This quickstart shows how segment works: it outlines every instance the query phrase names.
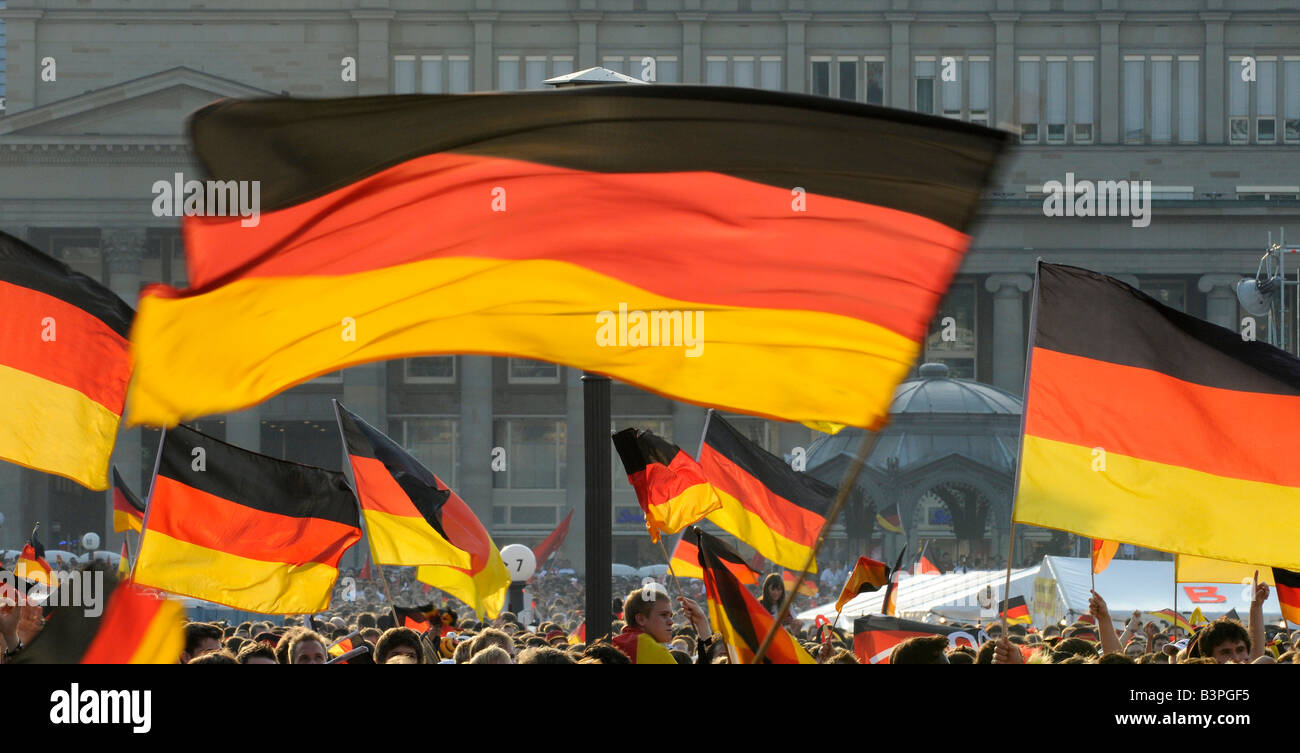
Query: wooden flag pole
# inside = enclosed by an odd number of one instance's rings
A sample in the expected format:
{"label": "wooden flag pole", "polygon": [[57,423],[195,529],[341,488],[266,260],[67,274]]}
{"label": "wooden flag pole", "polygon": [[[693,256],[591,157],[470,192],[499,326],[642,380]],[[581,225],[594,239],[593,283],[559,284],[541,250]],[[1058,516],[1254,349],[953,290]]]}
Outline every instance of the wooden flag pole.
{"label": "wooden flag pole", "polygon": [[758,649],[752,663],[757,664],[761,663],[788,613],[793,601],[815,560],[848,496],[878,440],[883,426],[864,437],[854,460],[840,487],[825,521],[801,572],[792,587],[787,589],[776,617]]}
{"label": "wooden flag pole", "polygon": [[390,594],[386,574],[378,562],[374,562],[375,567],[379,570],[381,581],[385,595],[389,602],[394,618],[394,627],[403,627],[401,619],[396,610],[396,605]]}
{"label": "wooden flag pole", "polygon": [[678,597],[681,597],[682,591],[680,584],[671,565],[671,558],[668,553],[661,537],[660,536],[659,545],[666,559],[668,569],[673,585],[677,592]]}
{"label": "wooden flag pole", "polygon": [[1014,551],[1014,543],[1015,521],[1013,516],[1011,522],[1009,532],[1009,546],[1007,572],[1005,582],[1002,602],[1000,611],[1001,631],[1001,638],[1009,640],[1008,626],[1006,615],[1007,610],[1006,606],[1009,599],[1009,591]]}

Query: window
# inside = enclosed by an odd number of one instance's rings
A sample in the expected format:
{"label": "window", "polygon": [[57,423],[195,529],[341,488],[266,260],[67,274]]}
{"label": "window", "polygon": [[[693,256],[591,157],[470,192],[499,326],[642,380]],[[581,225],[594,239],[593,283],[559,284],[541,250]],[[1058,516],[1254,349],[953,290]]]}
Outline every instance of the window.
{"label": "window", "polygon": [[1199,142],[1200,87],[1199,82],[1199,58],[1194,56],[1179,56],[1178,61],[1178,141],[1185,143]]}
{"label": "window", "polygon": [[989,75],[989,59],[984,57],[972,57],[969,66],[969,118],[971,123],[989,124],[989,90],[990,86]]}
{"label": "window", "polygon": [[390,434],[414,457],[452,489],[456,489],[459,463],[458,438],[458,419],[450,417],[424,416],[389,416]]}
{"label": "window", "polygon": [[1142,280],[1139,286],[1141,291],[1151,296],[1161,303],[1181,311],[1186,311],[1186,283],[1182,281]]}
{"label": "window", "polygon": [[952,285],[937,311],[926,340],[925,362],[941,362],[948,365],[951,377],[974,379],[977,353],[976,320],[976,288],[974,282],[957,282]]}
{"label": "window", "polygon": [[812,94],[866,102],[870,104],[884,105],[884,56],[867,56],[860,59],[856,56],[815,56],[810,58]]}
{"label": "window", "polygon": [[914,107],[917,112],[931,114],[935,113],[935,77],[936,65],[934,57],[917,57],[915,61],[914,86]]}
{"label": "window", "polygon": [[1248,84],[1242,78],[1241,56],[1230,57],[1227,76],[1228,82],[1228,115],[1229,137],[1230,143],[1247,143],[1249,139],[1249,93],[1247,88]]}
{"label": "window", "polygon": [[[955,75],[941,76],[940,84],[942,116],[961,120],[963,105],[963,85],[965,78],[959,72]],[[953,61],[959,71],[962,66],[962,58],[954,58]]]}
{"label": "window", "polygon": [[150,229],[147,234],[147,240],[141,266],[141,280],[145,283],[159,282],[182,288],[187,286],[185,259],[182,235],[177,231],[157,229]]}
{"label": "window", "polygon": [[455,365],[456,361],[455,356],[429,356],[404,359],[404,380],[408,383],[440,383],[447,384],[454,383],[456,379]]}
{"label": "window", "polygon": [[418,57],[414,55],[395,55],[394,59],[393,90],[395,94],[424,93],[468,93],[470,89],[469,55],[422,55]]}
{"label": "window", "polygon": [[[612,56],[603,58],[605,67],[649,82],[666,83],[680,83],[680,78],[678,60],[677,56],[668,56],[645,54],[629,54],[625,56]],[[619,67],[613,67],[608,63],[613,63]],[[626,70],[622,67],[626,60]],[[649,65],[653,60],[653,66]]]}
{"label": "window", "polygon": [[110,284],[109,270],[106,257],[101,252],[100,230],[91,228],[71,228],[48,230],[41,229],[33,232],[32,245],[45,251],[52,257],[60,260],[73,269],[99,282]]}
{"label": "window", "polygon": [[512,384],[558,384],[560,380],[560,373],[559,366],[551,363],[520,358],[510,358],[508,364],[508,382]]}
{"label": "window", "polygon": [[563,489],[566,464],[566,424],[563,418],[531,417],[527,418],[498,418],[494,420],[494,446],[505,448],[506,470],[493,473],[493,487],[509,489]]}
{"label": "window", "polygon": [[1123,117],[1125,140],[1130,143],[1140,143],[1144,140],[1145,130],[1145,87],[1144,58],[1140,56],[1125,56],[1123,65],[1124,71],[1123,88],[1124,104]]}
{"label": "window", "polygon": [[1066,103],[1067,99],[1066,58],[1047,57],[1046,66],[1046,104],[1047,142],[1060,144],[1066,141]]}
{"label": "window", "polygon": [[602,58],[602,67],[620,73],[628,75],[624,69],[624,56],[606,56]]}
{"label": "window", "polygon": [[1285,57],[1283,66],[1284,80],[1284,142],[1289,143],[1300,143],[1300,57]]}
{"label": "window", "polygon": [[1256,96],[1256,143],[1276,143],[1276,125],[1277,65],[1276,58],[1259,57],[1257,61],[1257,76],[1255,88]]}
{"label": "window", "polygon": [[768,56],[738,55],[733,57],[723,56],[707,56],[705,64],[705,80],[707,84],[719,86],[758,87],[777,90],[781,89],[781,56]]}
{"label": "window", "polygon": [[1021,133],[1021,140],[1025,143],[1037,143],[1039,139],[1039,132],[1038,128],[1040,103],[1039,98],[1039,59],[1035,57],[1031,58],[1021,57],[1020,62],[1019,102]]}
{"label": "window", "polygon": [[1238,185],[1236,189],[1236,199],[1241,200],[1296,200],[1300,195],[1300,186],[1293,185],[1289,186],[1250,186]]}
{"label": "window", "polygon": [[538,90],[547,88],[545,81],[549,78],[573,72],[573,57],[565,55],[559,56],[533,55],[524,56],[512,55],[502,55],[498,57],[497,89],[501,91],[528,90]]}
{"label": "window", "polygon": [[1172,137],[1172,58],[1168,56],[1151,56],[1151,141],[1156,142],[1169,142]]}
{"label": "window", "polygon": [[1073,62],[1074,68],[1074,92],[1073,96],[1074,108],[1074,130],[1073,139],[1075,143],[1089,143],[1093,142],[1094,126],[1094,61],[1092,57],[1076,57]]}

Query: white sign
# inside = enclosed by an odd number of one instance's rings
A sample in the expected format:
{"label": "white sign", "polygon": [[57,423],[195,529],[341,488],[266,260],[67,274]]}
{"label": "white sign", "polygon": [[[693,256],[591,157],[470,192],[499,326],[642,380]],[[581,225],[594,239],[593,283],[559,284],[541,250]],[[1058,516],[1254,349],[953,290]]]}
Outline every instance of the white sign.
{"label": "white sign", "polygon": [[536,559],[532,549],[520,544],[510,544],[501,549],[501,556],[510,574],[512,582],[523,582],[532,577],[536,570]]}

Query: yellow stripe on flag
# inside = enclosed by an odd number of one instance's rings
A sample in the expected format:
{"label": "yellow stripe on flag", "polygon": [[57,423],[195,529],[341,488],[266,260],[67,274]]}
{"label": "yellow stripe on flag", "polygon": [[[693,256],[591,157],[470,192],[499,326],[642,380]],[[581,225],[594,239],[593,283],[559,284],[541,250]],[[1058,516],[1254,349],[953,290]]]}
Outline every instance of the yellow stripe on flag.
{"label": "yellow stripe on flag", "polygon": [[129,664],[177,664],[184,647],[184,635],[185,615],[184,608],[178,600],[166,599],[159,608],[130,660]]}
{"label": "yellow stripe on flag", "polygon": [[485,616],[495,619],[504,608],[510,580],[509,573],[495,548],[492,558],[481,573],[471,577],[467,572],[444,566],[420,566],[417,571],[417,581],[445,591],[473,608],[480,617]]}
{"label": "yellow stripe on flag", "polygon": [[1252,583],[1257,571],[1259,582],[1271,586],[1275,585],[1271,567],[1218,560],[1177,553],[1175,559],[1176,581],[1182,583],[1224,583],[1248,585]]}
{"label": "yellow stripe on flag", "polygon": [[77,390],[4,365],[0,365],[0,394],[5,395],[6,405],[22,405],[24,410],[7,412],[0,421],[0,458],[28,468],[68,478],[92,490],[101,491],[109,487],[108,475],[111,452],[115,442],[120,417]]}
{"label": "yellow stripe on flag", "polygon": [[438,536],[423,518],[404,516],[363,508],[371,549],[375,562],[398,566],[444,565],[468,569],[471,565],[471,555]]}
{"label": "yellow stripe on flag", "polygon": [[[718,497],[722,503],[722,509],[707,516],[708,520],[752,547],[770,561],[788,568],[802,570],[811,549],[782,536],[771,529],[759,515],[747,509],[733,496],[721,489],[717,489]],[[809,572],[818,572],[815,561]]]}

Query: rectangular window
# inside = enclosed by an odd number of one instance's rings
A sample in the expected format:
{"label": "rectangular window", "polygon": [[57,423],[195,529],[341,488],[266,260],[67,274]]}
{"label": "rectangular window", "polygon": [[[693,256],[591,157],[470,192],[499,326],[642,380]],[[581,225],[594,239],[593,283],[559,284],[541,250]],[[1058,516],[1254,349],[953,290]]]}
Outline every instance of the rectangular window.
{"label": "rectangular window", "polygon": [[391,434],[404,448],[448,486],[453,489],[457,488],[458,462],[458,419],[448,417],[415,416],[394,416],[389,418]]}
{"label": "rectangular window", "polygon": [[607,56],[602,59],[602,67],[620,73],[627,73],[624,69],[624,60],[623,56]]}
{"label": "rectangular window", "polygon": [[706,58],[706,83],[710,85],[719,86],[725,86],[728,84],[727,77],[727,58],[723,57],[711,57]]}
{"label": "rectangular window", "polygon": [[1029,143],[1036,143],[1040,140],[1038,127],[1040,103],[1039,98],[1039,62],[1037,58],[1021,58],[1020,63],[1019,108],[1022,142]]}
{"label": "rectangular window", "polygon": [[1257,59],[1257,82],[1255,86],[1256,98],[1256,138],[1258,143],[1276,143],[1276,121],[1277,65],[1276,59],[1261,58]]}
{"label": "rectangular window", "polygon": [[505,448],[506,471],[493,472],[493,487],[509,489],[563,489],[566,457],[566,426],[564,418],[530,417],[526,418],[498,418],[494,420],[494,446]]}
{"label": "rectangular window", "polygon": [[1145,135],[1145,86],[1144,59],[1125,56],[1124,65],[1124,113],[1123,117],[1125,140],[1131,143],[1142,143]]}
{"label": "rectangular window", "polygon": [[1067,83],[1066,58],[1048,58],[1046,64],[1046,103],[1047,143],[1064,143],[1066,139],[1066,121]]}
{"label": "rectangular window", "polygon": [[767,90],[778,91],[782,90],[782,58],[775,56],[763,56],[760,60],[760,87]]}
{"label": "rectangular window", "polygon": [[399,55],[394,57],[394,94],[408,94],[416,92],[416,67],[414,55]]}
{"label": "rectangular window", "polygon": [[1074,106],[1074,134],[1073,138],[1075,143],[1091,143],[1093,139],[1094,117],[1094,61],[1090,58],[1075,58],[1073,62],[1074,68],[1074,92],[1073,96]]}
{"label": "rectangular window", "polygon": [[1300,57],[1293,58],[1289,57],[1284,60],[1284,142],[1289,143],[1300,143]]}
{"label": "rectangular window", "polygon": [[813,94],[821,96],[830,96],[830,72],[831,62],[829,58],[818,59],[814,58],[811,63],[812,67],[811,84]]}
{"label": "rectangular window", "polygon": [[858,64],[856,58],[845,58],[841,57],[838,61],[838,91],[837,96],[842,99],[857,101],[858,97]]}
{"label": "rectangular window", "polygon": [[974,282],[955,282],[942,301],[930,326],[930,332],[926,340],[925,357],[926,362],[941,362],[948,365],[951,377],[971,379],[975,378],[975,362],[977,355],[976,322],[976,287]]}
{"label": "rectangular window", "polygon": [[990,64],[988,58],[972,58],[969,64],[969,118],[972,123],[988,124],[989,120],[989,69]]}
{"label": "rectangular window", "polygon": [[755,87],[755,59],[751,56],[742,56],[733,58],[733,86],[751,88]]}
{"label": "rectangular window", "polygon": [[552,60],[551,72],[553,77],[563,76],[574,72],[574,58],[571,56],[554,56]]}
{"label": "rectangular window", "polygon": [[531,56],[526,58],[525,63],[525,88],[532,90],[538,90],[546,88],[544,82],[547,78],[547,61],[546,57],[535,57]]}
{"label": "rectangular window", "polygon": [[519,56],[499,56],[498,61],[498,73],[497,90],[502,91],[514,91],[519,89]]}
{"label": "rectangular window", "polygon": [[678,60],[676,57],[662,57],[656,59],[656,80],[661,83],[680,83],[680,78]]}
{"label": "rectangular window", "polygon": [[409,383],[455,383],[455,356],[431,356],[410,358],[404,360],[404,380]]}
{"label": "rectangular window", "polygon": [[883,106],[885,101],[884,97],[885,87],[885,58],[865,58],[865,101],[870,104]]}
{"label": "rectangular window", "polygon": [[442,56],[421,56],[420,93],[438,94],[444,92],[444,68]]}
{"label": "rectangular window", "polygon": [[461,56],[453,55],[448,57],[448,92],[454,94],[469,93],[472,89],[470,81],[470,61],[469,56]]}
{"label": "rectangular window", "polygon": [[1200,108],[1199,59],[1194,57],[1180,57],[1178,63],[1178,99],[1179,105],[1178,138],[1180,142],[1190,143],[1199,142],[1199,114]]}
{"label": "rectangular window", "polygon": [[1169,142],[1172,137],[1172,58],[1153,56],[1151,64],[1151,139],[1157,142]]}
{"label": "rectangular window", "polygon": [[[959,73],[951,80],[940,80],[941,112],[943,116],[956,119],[961,119],[963,106],[963,76]],[[962,58],[953,58],[959,72],[962,68]]]}
{"label": "rectangular window", "polygon": [[521,358],[510,358],[508,365],[508,382],[512,384],[558,384],[560,380],[559,366],[550,363]]}
{"label": "rectangular window", "polygon": [[1249,102],[1247,84],[1242,78],[1241,57],[1230,57],[1227,76],[1228,84],[1228,105],[1229,135],[1231,143],[1247,143],[1249,139]]}
{"label": "rectangular window", "polygon": [[915,97],[914,107],[917,112],[931,114],[935,113],[935,74],[936,66],[934,57],[922,58],[918,57],[915,61],[914,91]]}

